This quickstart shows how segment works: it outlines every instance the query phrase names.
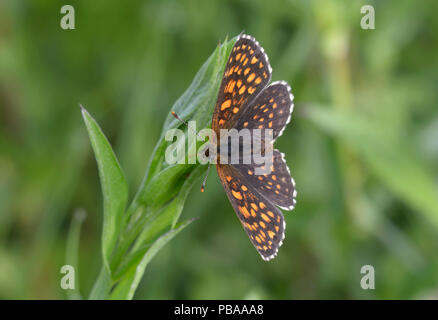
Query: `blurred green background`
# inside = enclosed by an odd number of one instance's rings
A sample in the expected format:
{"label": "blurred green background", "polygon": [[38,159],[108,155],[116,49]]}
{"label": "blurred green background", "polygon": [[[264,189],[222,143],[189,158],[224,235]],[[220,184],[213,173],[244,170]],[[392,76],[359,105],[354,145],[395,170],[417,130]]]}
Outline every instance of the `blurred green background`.
{"label": "blurred green background", "polygon": [[[176,1],[32,1],[0,0],[0,299],[65,299],[67,293],[60,288],[60,268],[65,262],[66,241],[73,214],[79,208],[85,209],[87,217],[82,226],[78,272],[81,293],[87,297],[101,264],[100,244],[102,217],[102,199],[96,164],[78,106],[81,102],[97,120],[112,144],[128,179],[132,199],[140,183],[164,121],[173,103],[190,84],[196,72],[220,41],[244,31],[256,37],[269,56],[273,71],[273,80],[286,80],[291,84],[295,97],[295,110],[290,124],[275,146],[284,152],[297,184],[298,196],[296,210],[285,213],[287,225],[285,240],[277,258],[267,264],[261,259],[245,234],[213,170],[203,194],[195,186],[187,200],[182,219],[200,217],[160,252],[148,267],[135,299],[305,299],[388,299],[438,298],[438,108],[438,26],[436,1],[276,1],[198,1],[192,0]],[[76,12],[76,30],[60,29],[60,9],[63,4],[73,5]],[[374,5],[376,16],[375,30],[362,30],[360,8],[366,4]],[[368,264],[374,266],[376,274],[375,290],[362,290],[360,268]]]}

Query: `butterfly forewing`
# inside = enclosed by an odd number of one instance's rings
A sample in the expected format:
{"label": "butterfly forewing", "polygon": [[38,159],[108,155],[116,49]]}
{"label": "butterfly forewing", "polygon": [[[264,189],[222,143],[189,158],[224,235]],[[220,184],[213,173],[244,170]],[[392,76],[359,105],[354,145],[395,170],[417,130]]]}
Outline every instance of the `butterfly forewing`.
{"label": "butterfly forewing", "polygon": [[284,238],[285,225],[283,216],[280,210],[274,206],[271,202],[257,192],[255,187],[241,175],[237,170],[230,166],[226,165],[218,165],[218,171],[221,182],[232,205],[236,213],[251,241],[264,260],[269,260],[274,258]]}
{"label": "butterfly forewing", "polygon": [[225,69],[223,79],[219,90],[218,97],[212,121],[212,127],[218,135],[220,128],[232,128],[239,118],[242,112],[270,81],[271,75],[271,68],[267,57],[263,49],[254,38],[244,34],[239,36],[232,50]]}
{"label": "butterfly forewing", "polygon": [[290,87],[285,81],[279,81],[273,83],[264,89],[251,104],[249,104],[245,111],[238,120],[235,126],[238,130],[245,128],[250,129],[273,129],[273,139],[275,140],[282,132],[290,119],[293,108],[293,96],[291,92]]}

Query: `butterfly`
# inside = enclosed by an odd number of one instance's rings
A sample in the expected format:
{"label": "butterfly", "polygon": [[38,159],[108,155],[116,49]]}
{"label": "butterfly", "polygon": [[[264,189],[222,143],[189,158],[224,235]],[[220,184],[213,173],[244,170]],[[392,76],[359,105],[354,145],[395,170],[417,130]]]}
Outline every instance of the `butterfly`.
{"label": "butterfly", "polygon": [[[232,49],[225,68],[212,119],[212,128],[218,138],[217,146],[221,144],[220,129],[272,129],[272,142],[282,134],[284,129],[290,120],[293,109],[293,97],[290,86],[284,81],[277,81],[269,84],[272,72],[267,56],[260,44],[252,37],[242,33],[237,39]],[[269,174],[257,175],[256,171],[263,165],[253,161],[249,163],[225,164],[218,162],[216,166],[219,178],[228,197],[236,213],[251,241],[263,259],[268,261],[275,257],[284,239],[285,231],[285,221],[282,213],[277,207],[287,210],[291,210],[295,207],[297,193],[294,180],[291,176],[283,154],[275,148],[272,153],[272,166]]]}

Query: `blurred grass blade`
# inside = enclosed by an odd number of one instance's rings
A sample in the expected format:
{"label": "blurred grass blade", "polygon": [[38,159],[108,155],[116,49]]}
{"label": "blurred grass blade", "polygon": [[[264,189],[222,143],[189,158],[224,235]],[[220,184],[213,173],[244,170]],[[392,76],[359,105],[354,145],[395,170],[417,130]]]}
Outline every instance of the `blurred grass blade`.
{"label": "blurred grass blade", "polygon": [[385,183],[388,188],[409,205],[422,213],[438,228],[438,191],[432,178],[433,174],[428,170],[426,165],[416,156],[407,140],[387,132],[380,126],[367,119],[358,117],[355,113],[337,112],[331,109],[315,106],[308,106],[306,113],[310,119],[322,129],[348,145],[351,150],[355,151],[374,173],[378,177]]}
{"label": "blurred grass blade", "polygon": [[111,274],[109,263],[112,253],[115,247],[122,224],[123,215],[126,205],[128,197],[128,189],[126,180],[110,144],[104,135],[97,123],[86,110],[82,107],[82,113],[88,132],[95,155],[98,166],[99,173],[103,195],[104,207],[103,227],[102,236],[102,250],[104,263],[109,273]]}
{"label": "blurred grass blade", "polygon": [[111,299],[132,299],[139,283],[144,273],[146,267],[151,260],[161,248],[178,234],[182,230],[190,224],[193,220],[193,219],[185,222],[177,226],[157,239],[150,247],[145,248],[146,252],[137,266],[133,266],[126,275],[127,275],[118,285],[111,295]]}
{"label": "blurred grass blade", "polygon": [[75,273],[75,286],[74,290],[67,290],[67,295],[69,300],[77,300],[81,299],[79,284],[79,267],[78,258],[80,238],[80,233],[82,224],[86,217],[86,213],[83,209],[79,209],[75,211],[70,227],[67,239],[66,250],[66,264],[74,267]]}

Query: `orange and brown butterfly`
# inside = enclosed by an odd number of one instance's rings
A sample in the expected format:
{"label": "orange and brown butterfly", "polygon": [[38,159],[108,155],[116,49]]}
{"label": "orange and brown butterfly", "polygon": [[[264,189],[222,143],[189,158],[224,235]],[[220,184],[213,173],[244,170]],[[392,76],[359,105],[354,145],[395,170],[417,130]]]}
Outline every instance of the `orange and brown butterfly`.
{"label": "orange and brown butterfly", "polygon": [[[232,49],[225,68],[212,120],[212,128],[218,138],[217,145],[220,145],[220,129],[272,129],[273,135],[273,140],[280,136],[290,119],[293,108],[293,96],[289,85],[284,81],[279,81],[269,84],[272,71],[266,54],[263,49],[255,39],[249,35],[241,34],[237,39]],[[264,260],[270,260],[275,257],[283,241],[285,233],[285,221],[282,213],[277,207],[287,210],[291,210],[295,207],[297,194],[294,180],[284,159],[284,155],[277,150],[274,150],[270,174],[259,175],[255,174],[257,167],[262,166],[253,162],[246,164],[225,164],[217,163],[218,176],[235,211],[251,241]]]}

